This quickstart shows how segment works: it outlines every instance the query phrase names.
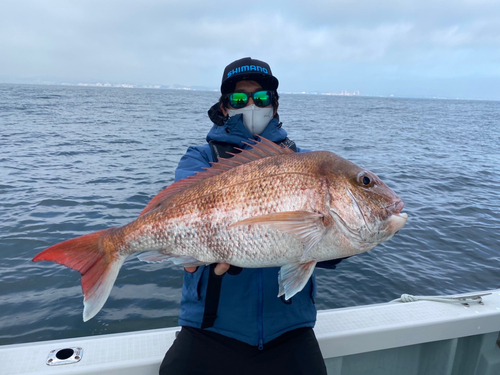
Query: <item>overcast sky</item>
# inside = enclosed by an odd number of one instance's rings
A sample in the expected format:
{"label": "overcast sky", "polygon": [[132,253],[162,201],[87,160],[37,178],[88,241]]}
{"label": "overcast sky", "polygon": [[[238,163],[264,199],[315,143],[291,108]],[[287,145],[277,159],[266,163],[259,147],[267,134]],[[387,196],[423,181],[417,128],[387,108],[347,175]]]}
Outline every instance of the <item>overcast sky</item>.
{"label": "overcast sky", "polygon": [[361,94],[486,99],[500,100],[500,0],[329,0],[237,1],[219,2],[204,0],[45,0],[3,0],[0,6],[0,82],[23,82],[33,80],[76,83],[81,82],[97,82],[199,86],[218,89],[225,64],[248,55],[268,62],[280,82],[279,92],[334,92],[359,90]]}

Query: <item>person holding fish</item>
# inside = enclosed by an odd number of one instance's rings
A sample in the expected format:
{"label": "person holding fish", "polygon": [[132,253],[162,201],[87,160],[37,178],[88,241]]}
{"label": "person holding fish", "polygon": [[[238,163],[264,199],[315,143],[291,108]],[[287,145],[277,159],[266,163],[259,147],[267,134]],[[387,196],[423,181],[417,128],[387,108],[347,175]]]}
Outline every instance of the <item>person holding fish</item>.
{"label": "person holding fish", "polygon": [[316,283],[314,275],[315,266],[333,268],[344,258],[367,251],[390,238],[405,225],[407,218],[402,200],[374,174],[329,151],[304,151],[288,138],[278,118],[278,82],[267,63],[247,57],[233,62],[226,67],[222,78],[220,99],[208,112],[213,124],[207,136],[207,145],[189,147],[176,169],[174,183],[156,195],[134,221],[119,227],[104,229],[53,245],[34,257],[32,261],[54,261],[79,271],[84,298],[83,320],[87,321],[99,313],[108,298],[122,265],[131,254],[138,254],[139,260],[156,263],[169,260],[185,268],[179,322],[181,330],[162,362],[159,374],[326,374],[326,368],[313,330],[317,314],[315,305]]}
{"label": "person holding fish", "polygon": [[[308,279],[302,290],[289,299],[283,295],[278,299],[278,285],[276,278],[280,268],[241,268],[222,263],[216,265],[195,267],[186,267],[179,322],[182,328],[172,347],[167,353],[161,366],[160,374],[326,374],[326,368],[312,328],[316,320],[316,308],[314,302],[316,289],[314,275]],[[244,142],[261,136],[278,144],[283,144],[297,152],[303,152],[288,137],[279,120],[278,112],[278,79],[272,75],[270,66],[265,62],[250,58],[243,58],[228,65],[223,72],[220,100],[209,109],[208,114],[214,124],[207,136],[207,145],[190,147],[179,163],[175,176],[177,182],[209,167],[221,158],[228,158],[241,149],[251,148]],[[333,260],[327,266],[333,269],[340,260]]]}

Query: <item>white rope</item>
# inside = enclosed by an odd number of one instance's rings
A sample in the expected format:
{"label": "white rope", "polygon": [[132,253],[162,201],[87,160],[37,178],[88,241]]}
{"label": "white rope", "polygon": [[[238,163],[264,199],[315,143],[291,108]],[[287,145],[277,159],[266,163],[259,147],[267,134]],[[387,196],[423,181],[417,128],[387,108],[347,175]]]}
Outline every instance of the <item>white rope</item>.
{"label": "white rope", "polygon": [[482,296],[490,295],[492,293],[487,293],[483,294],[470,295],[456,296],[415,296],[407,294],[402,294],[401,297],[390,302],[406,302],[425,301],[429,301],[451,303],[455,303],[462,304],[466,306],[472,303],[482,304]]}

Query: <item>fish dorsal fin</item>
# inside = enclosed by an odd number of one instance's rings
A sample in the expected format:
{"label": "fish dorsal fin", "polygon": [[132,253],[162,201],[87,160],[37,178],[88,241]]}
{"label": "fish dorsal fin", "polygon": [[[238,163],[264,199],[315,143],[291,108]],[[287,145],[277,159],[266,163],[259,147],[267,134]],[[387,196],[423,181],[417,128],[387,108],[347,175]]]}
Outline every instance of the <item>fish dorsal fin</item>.
{"label": "fish dorsal fin", "polygon": [[265,138],[260,136],[260,140],[253,144],[246,142],[242,143],[252,148],[244,150],[237,148],[241,153],[230,153],[234,157],[227,159],[221,159],[205,170],[187,178],[174,183],[166,188],[155,196],[147,205],[143,210],[139,216],[151,211],[161,205],[161,203],[169,197],[200,181],[223,173],[238,166],[257,160],[273,156],[285,154],[292,154],[295,152],[283,144],[281,146]]}

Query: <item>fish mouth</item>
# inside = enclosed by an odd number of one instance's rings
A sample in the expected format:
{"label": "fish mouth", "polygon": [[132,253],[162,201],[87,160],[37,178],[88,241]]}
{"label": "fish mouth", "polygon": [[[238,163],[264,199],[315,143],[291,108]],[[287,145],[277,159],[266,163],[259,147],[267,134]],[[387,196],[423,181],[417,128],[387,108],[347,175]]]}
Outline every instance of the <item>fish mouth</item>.
{"label": "fish mouth", "polygon": [[408,215],[405,213],[397,213],[399,214],[394,214],[390,216],[387,222],[387,226],[389,231],[395,234],[396,233],[403,228],[407,221]]}
{"label": "fish mouth", "polygon": [[392,233],[395,234],[401,229],[403,228],[407,221],[408,216],[407,213],[402,213],[403,207],[404,209],[404,204],[401,199],[400,199],[390,205],[384,208],[391,213],[387,221],[387,230]]}
{"label": "fish mouth", "polygon": [[403,209],[404,208],[404,204],[400,198],[399,200],[389,206],[383,207],[392,213],[394,215],[399,215]]}
{"label": "fish mouth", "polygon": [[388,229],[394,233],[395,235],[399,230],[403,228],[407,221],[408,217],[407,213],[402,213],[403,207],[404,209],[404,204],[401,199],[390,205],[385,208],[392,213],[388,220]]}

